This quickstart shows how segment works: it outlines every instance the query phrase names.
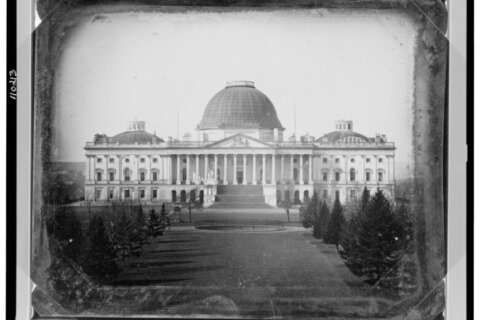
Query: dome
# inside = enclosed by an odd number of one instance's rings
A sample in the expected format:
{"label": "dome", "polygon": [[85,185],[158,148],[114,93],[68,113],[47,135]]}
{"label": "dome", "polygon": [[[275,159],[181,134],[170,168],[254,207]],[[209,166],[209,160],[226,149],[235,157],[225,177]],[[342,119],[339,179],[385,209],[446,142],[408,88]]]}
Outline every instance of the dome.
{"label": "dome", "polygon": [[369,142],[372,140],[371,139],[359,133],[352,131],[335,131],[328,133],[318,139],[317,138],[317,142],[338,142],[346,138],[348,139],[349,137],[357,139],[362,142]]}
{"label": "dome", "polygon": [[135,131],[127,131],[116,135],[112,137],[110,141],[111,143],[128,144],[144,144],[153,143],[164,142],[163,140],[155,135],[142,130],[137,130]]}
{"label": "dome", "polygon": [[249,81],[233,81],[227,83],[226,87],[215,95],[209,102],[206,107],[202,118],[197,129],[203,130],[208,129],[249,128],[283,129],[273,105],[267,96],[255,88],[253,82]]}

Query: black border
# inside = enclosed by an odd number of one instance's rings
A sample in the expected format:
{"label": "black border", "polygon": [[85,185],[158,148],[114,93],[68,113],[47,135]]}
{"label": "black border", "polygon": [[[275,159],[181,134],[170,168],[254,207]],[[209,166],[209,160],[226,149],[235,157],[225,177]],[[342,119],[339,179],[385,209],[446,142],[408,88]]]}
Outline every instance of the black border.
{"label": "black border", "polygon": [[17,60],[16,56],[17,52],[17,5],[16,0],[9,0],[6,4],[6,14],[7,28],[6,43],[7,47],[6,82],[6,136],[7,140],[6,147],[6,166],[8,169],[6,172],[6,181],[8,186],[6,189],[6,270],[6,303],[5,307],[7,320],[14,320],[16,317],[16,233],[17,224],[16,217],[17,212],[16,203],[16,189],[17,185],[16,176],[16,170],[17,156],[16,152],[17,136],[16,132],[17,116],[16,112],[17,104],[15,99],[10,98],[11,86],[9,82],[10,78],[10,71],[17,70]]}
{"label": "black border", "polygon": [[473,235],[474,229],[474,129],[474,38],[474,0],[467,0],[466,17],[466,94],[467,101],[466,110],[466,139],[468,156],[466,166],[466,181],[467,185],[466,202],[467,206],[466,219],[466,262],[466,309],[467,319],[474,319],[474,239]]}

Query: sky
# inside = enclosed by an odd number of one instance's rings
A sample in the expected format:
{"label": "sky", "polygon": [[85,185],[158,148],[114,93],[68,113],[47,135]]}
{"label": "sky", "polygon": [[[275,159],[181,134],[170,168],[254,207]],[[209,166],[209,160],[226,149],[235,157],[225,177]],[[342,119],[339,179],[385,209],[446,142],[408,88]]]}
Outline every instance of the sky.
{"label": "sky", "polygon": [[[295,117],[297,136],[307,133],[317,137],[334,130],[334,121],[341,119],[353,120],[354,131],[370,136],[381,133],[396,144],[396,161],[400,174],[412,161],[412,121],[414,53],[416,29],[406,16],[396,13],[361,13],[316,9],[312,10],[280,10],[266,11],[163,13],[157,12],[103,14],[89,17],[72,30],[65,44],[55,73],[53,158],[58,161],[84,161],[84,146],[98,132],[111,136],[126,130],[128,122],[136,119],[146,121],[146,130],[164,138],[188,132],[195,136],[195,129],[209,100],[231,80],[249,80],[273,102],[282,125],[286,128],[286,138],[293,133]],[[177,129],[177,109],[180,117]]]}

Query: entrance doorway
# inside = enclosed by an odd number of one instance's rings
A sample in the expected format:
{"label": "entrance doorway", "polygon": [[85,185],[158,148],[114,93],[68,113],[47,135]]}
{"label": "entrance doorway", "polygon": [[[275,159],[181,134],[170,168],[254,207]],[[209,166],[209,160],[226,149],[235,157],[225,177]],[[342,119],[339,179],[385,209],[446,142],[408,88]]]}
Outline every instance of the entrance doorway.
{"label": "entrance doorway", "polygon": [[242,170],[238,170],[237,173],[237,181],[240,185],[241,184],[243,183],[244,175],[243,177],[243,172]]}

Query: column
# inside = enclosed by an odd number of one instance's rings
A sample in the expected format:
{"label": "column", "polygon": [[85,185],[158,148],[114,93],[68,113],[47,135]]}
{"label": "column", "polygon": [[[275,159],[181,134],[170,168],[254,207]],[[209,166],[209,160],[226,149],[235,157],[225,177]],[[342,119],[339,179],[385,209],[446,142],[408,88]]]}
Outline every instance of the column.
{"label": "column", "polygon": [[[152,171],[151,166],[152,160],[151,155],[149,155],[147,156],[149,164],[148,179],[149,183],[151,183],[152,179]],[[158,177],[157,178],[158,180]]]}
{"label": "column", "polygon": [[362,173],[362,178],[361,178],[365,185],[366,183],[366,176],[365,161],[366,161],[365,159],[365,155],[363,155],[361,156],[362,160],[362,168],[363,166]]}
{"label": "column", "polygon": [[137,182],[140,181],[139,172],[139,156],[137,155],[136,157],[135,155],[136,165],[135,179]]}
{"label": "column", "polygon": [[205,154],[204,159],[204,180],[206,180],[208,175],[208,154]]}
{"label": "column", "polygon": [[275,170],[276,172],[275,165],[275,154],[272,154],[272,175],[271,184],[276,185],[276,179]]}
{"label": "column", "polygon": [[280,180],[281,184],[284,184],[285,180],[284,182],[284,161],[285,155],[282,154],[281,157],[281,165]]}
{"label": "column", "polygon": [[186,157],[187,162],[186,163],[186,184],[190,184],[190,155],[187,154]]}
{"label": "column", "polygon": [[[308,184],[313,184],[313,179],[312,175],[313,169],[312,171],[313,165],[313,159],[312,155],[309,155],[309,163]],[[330,174],[331,176],[331,173]]]}
{"label": "column", "polygon": [[218,182],[218,173],[217,175],[218,169],[218,156],[216,153],[214,156],[214,174],[215,184],[219,183]]}
{"label": "column", "polygon": [[228,160],[228,155],[226,154],[224,154],[224,177],[223,181],[224,185],[228,184],[228,178],[227,174],[228,174],[227,168]]}
{"label": "column", "polygon": [[243,154],[243,184],[246,185],[247,183],[246,166],[246,154]]}
{"label": "column", "polygon": [[373,156],[374,164],[374,172],[373,174],[374,180],[377,184],[377,188],[378,186],[378,160],[377,155],[375,155]]}
{"label": "column", "polygon": [[87,155],[86,158],[87,159],[86,162],[86,168],[85,173],[86,181],[90,181],[91,180],[90,169],[90,156]]}
{"label": "column", "polygon": [[171,172],[172,168],[172,159],[171,155],[170,155],[166,157],[166,168],[167,180],[167,184],[171,184],[172,183],[172,179],[173,173]]}
{"label": "column", "polygon": [[262,185],[265,185],[266,183],[266,164],[265,166],[266,160],[265,162],[266,158],[266,156],[264,153],[262,156]]}
{"label": "column", "polygon": [[118,166],[118,181],[121,181],[122,179],[122,158],[121,156],[117,156]]}
{"label": "column", "polygon": [[295,183],[294,178],[294,156],[292,153],[291,158],[291,179],[293,183]]}
{"label": "column", "polygon": [[180,159],[180,155],[176,155],[177,159],[177,166],[176,170],[177,168],[176,179],[176,184],[180,184],[181,183],[180,176],[180,163],[181,165]]}
{"label": "column", "polygon": [[233,184],[236,185],[238,184],[237,179],[237,154],[233,154],[234,160],[233,177],[234,181]]}
{"label": "column", "polygon": [[301,153],[300,158],[300,163],[299,161],[300,169],[300,184],[305,184],[305,181],[303,175],[303,156]]}
{"label": "column", "polygon": [[257,184],[256,173],[256,156],[254,153],[252,156],[253,167],[252,178],[252,184],[255,185]]}
{"label": "column", "polygon": [[[105,167],[104,171],[105,169],[104,177],[101,177],[106,181],[107,181],[108,184],[109,182],[109,178],[108,165],[109,159],[108,155],[104,155]],[[108,190],[107,193],[108,195]]]}
{"label": "column", "polygon": [[196,154],[196,164],[195,179],[195,183],[198,184],[200,180],[199,169],[199,156],[200,155]]}
{"label": "column", "polygon": [[348,168],[348,160],[345,154],[343,157],[345,165],[344,164],[345,176],[345,183],[348,184],[349,175]]}

